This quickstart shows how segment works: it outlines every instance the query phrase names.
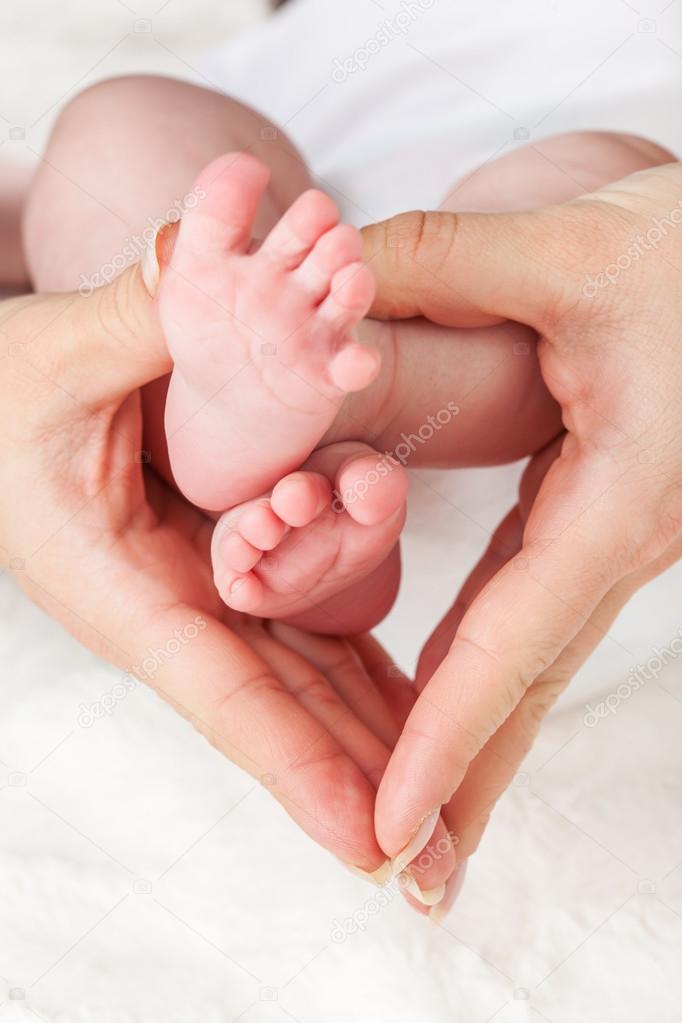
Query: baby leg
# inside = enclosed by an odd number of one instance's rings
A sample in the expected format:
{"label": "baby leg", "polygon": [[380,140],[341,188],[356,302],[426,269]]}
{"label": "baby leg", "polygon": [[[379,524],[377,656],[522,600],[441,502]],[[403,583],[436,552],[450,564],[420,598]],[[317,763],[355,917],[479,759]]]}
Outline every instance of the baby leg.
{"label": "baby leg", "polygon": [[[159,288],[159,316],[175,366],[167,399],[166,422],[172,467],[177,484],[195,504],[216,511],[257,496],[308,457],[330,424],[346,392],[364,386],[378,371],[377,355],[353,342],[352,327],[372,303],[373,278],[360,261],[361,241],[356,229],[337,225],[339,213],[332,199],[310,188],[309,173],[291,143],[258,114],[218,94],[177,81],[145,77],[111,80],[82,93],[62,114],[35,183],[27,214],[26,233],[32,272],[37,288],[53,290],[94,285],[120,268],[139,234],[152,216],[163,220],[183,214],[173,253]],[[252,252],[254,238],[265,239],[257,252]]]}
{"label": "baby leg", "polygon": [[265,164],[271,173],[255,218],[254,233],[263,238],[286,209],[312,184],[306,166],[291,142],[256,112],[221,94],[180,81],[156,76],[129,76],[104,81],[77,95],[60,114],[32,186],[25,215],[24,233],[31,276],[37,290],[63,291],[97,285],[120,271],[122,262],[133,263],[141,257],[153,224],[178,217],[200,171],[215,158],[231,150],[247,150]]}
{"label": "baby leg", "polygon": [[[331,421],[346,390],[362,385],[377,369],[377,357],[351,342],[350,328],[371,301],[371,280],[359,260],[361,245],[357,231],[335,225],[338,215],[331,199],[310,189],[310,178],[301,158],[287,138],[254,111],[211,91],[164,78],[132,77],[103,82],[73,99],[59,118],[27,205],[25,228],[29,266],[37,290],[55,291],[98,286],[140,256],[155,223],[185,214],[171,260],[160,281],[159,312],[176,365],[166,414],[175,473],[195,502],[218,511],[239,501],[255,499],[305,460]],[[358,578],[357,540],[367,565],[374,566],[394,548],[401,524],[400,467],[386,483],[379,479],[366,505],[378,513],[363,536],[361,515],[321,512],[312,525],[282,521],[296,530],[277,555],[287,586],[281,603],[291,605],[291,593],[301,581],[308,606],[316,604],[316,579],[326,586],[319,599],[327,600],[329,570],[333,570],[334,592]],[[145,388],[145,446],[156,470],[171,479],[162,415],[169,382],[166,378]],[[394,594],[398,573],[390,571],[391,586],[383,586],[376,569],[374,611]],[[255,549],[266,549],[268,536],[247,513],[244,522]],[[216,578],[222,589],[237,567],[228,560],[216,566]],[[371,452],[365,447],[360,458],[343,469],[344,477],[361,470]],[[337,457],[331,451],[320,470],[334,483]],[[265,596],[279,592],[271,571]],[[252,236],[265,241],[257,252],[249,251]],[[357,600],[347,605],[359,621]],[[302,477],[304,495],[314,478]],[[297,568],[305,553],[300,581]]]}
{"label": "baby leg", "polygon": [[675,159],[673,155],[649,140],[624,134],[594,131],[566,133],[528,144],[480,167],[454,185],[441,204],[441,209],[462,212],[468,211],[495,212],[530,210],[553,204],[564,203],[642,169],[670,162]]}

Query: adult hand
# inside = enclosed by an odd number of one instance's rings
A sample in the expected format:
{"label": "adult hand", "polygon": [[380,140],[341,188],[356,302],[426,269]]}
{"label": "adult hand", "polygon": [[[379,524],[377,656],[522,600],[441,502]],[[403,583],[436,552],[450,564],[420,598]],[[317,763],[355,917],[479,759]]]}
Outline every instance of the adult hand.
{"label": "adult hand", "polygon": [[682,556],[682,165],[672,164],[635,175],[567,204],[526,213],[492,214],[411,213],[365,229],[366,251],[380,283],[373,316],[396,318],[423,315],[441,324],[465,326],[515,319],[538,331],[540,367],[547,387],[562,407],[566,436],[531,462],[522,487],[520,504],[503,523],[459,599],[425,650],[420,671],[422,692],[407,721],[379,789],[376,814],[377,835],[382,848],[391,856],[429,813],[445,804],[444,817],[460,839],[458,857],[465,858],[476,846],[492,806],[513,776],[546,710],[637,588]]}
{"label": "adult hand", "polygon": [[228,757],[263,782],[307,833],[347,863],[371,872],[386,861],[374,835],[373,816],[376,786],[399,728],[380,690],[390,688],[391,701],[409,699],[408,683],[388,671],[388,657],[371,639],[325,641],[228,612],[218,597],[212,581],[209,552],[212,523],[144,463],[140,387],[168,371],[169,362],[152,304],[136,267],[87,298],[73,294],[19,298],[0,304],[0,542],[2,558],[31,598],[89,647],[129,672],[148,661],[151,649],[160,650],[149,683]]}

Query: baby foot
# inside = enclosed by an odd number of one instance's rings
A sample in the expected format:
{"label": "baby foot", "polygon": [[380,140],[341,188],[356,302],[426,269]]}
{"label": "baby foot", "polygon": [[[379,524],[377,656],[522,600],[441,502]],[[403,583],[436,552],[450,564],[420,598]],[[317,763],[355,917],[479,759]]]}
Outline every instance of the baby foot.
{"label": "baby foot", "polygon": [[161,277],[158,295],[160,318],[174,366],[166,405],[166,427],[172,468],[180,488],[196,505],[218,512],[263,492],[305,460],[330,426],[346,393],[366,387],[379,371],[379,355],[355,341],[353,328],[368,311],[374,295],[374,277],[361,259],[361,237],[356,229],[338,224],[339,214],[333,200],[315,189],[300,195],[256,252],[250,251],[253,222],[268,182],[268,168],[249,154],[229,154],[214,161],[199,176],[194,190],[205,197],[182,218],[170,263]]}
{"label": "baby foot", "polygon": [[[317,450],[300,471],[286,476],[276,484],[270,496],[250,501],[225,513],[216,526],[211,549],[215,584],[223,600],[233,609],[263,617],[302,621],[301,615],[315,607],[315,624],[308,615],[304,626],[334,633],[358,631],[384,616],[393,600],[398,581],[397,562],[387,562],[404,524],[408,478],[403,466],[359,442],[337,443]],[[361,595],[352,594],[353,584],[361,582]],[[360,607],[362,625],[356,616]]]}

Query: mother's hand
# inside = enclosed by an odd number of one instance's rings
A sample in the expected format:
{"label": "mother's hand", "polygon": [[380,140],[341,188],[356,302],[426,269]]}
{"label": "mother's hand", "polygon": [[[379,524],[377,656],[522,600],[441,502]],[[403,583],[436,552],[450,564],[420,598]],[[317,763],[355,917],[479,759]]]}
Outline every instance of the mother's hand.
{"label": "mother's hand", "polygon": [[523,484],[520,505],[507,518],[424,655],[420,676],[432,675],[410,715],[381,784],[377,804],[377,834],[382,848],[391,856],[424,815],[446,803],[445,818],[460,838],[459,856],[466,857],[476,845],[492,805],[512,778],[546,710],[636,589],[682,556],[682,165],[674,164],[637,174],[565,205],[526,213],[494,214],[409,213],[366,230],[366,250],[380,280],[375,315],[395,318],[423,315],[441,324],[474,325],[514,318],[538,330],[541,371],[547,386],[562,408],[566,436],[532,461]]}
{"label": "mother's hand", "polygon": [[144,464],[140,387],[170,369],[152,305],[136,268],[86,298],[74,294],[14,299],[0,304],[0,468],[0,553],[30,597],[86,645],[128,671],[145,664],[153,648],[157,651],[150,684],[227,756],[264,783],[308,834],[348,863],[372,873],[386,862],[374,835],[373,816],[376,787],[398,729],[380,689],[388,683],[398,699],[405,682],[387,671],[388,658],[372,640],[320,640],[227,612],[217,596],[210,569],[209,546],[213,524]]}

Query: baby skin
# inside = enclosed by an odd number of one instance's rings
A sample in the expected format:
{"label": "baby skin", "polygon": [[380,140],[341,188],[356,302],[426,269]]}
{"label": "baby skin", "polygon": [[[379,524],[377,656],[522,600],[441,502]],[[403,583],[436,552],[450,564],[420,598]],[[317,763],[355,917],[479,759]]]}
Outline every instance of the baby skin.
{"label": "baby skin", "polygon": [[[557,409],[539,377],[535,334],[519,324],[455,331],[419,321],[387,324],[365,319],[375,295],[371,265],[364,261],[361,233],[341,223],[335,202],[313,188],[300,195],[260,243],[253,243],[254,223],[270,182],[268,168],[251,154],[235,152],[217,158],[200,173],[193,190],[203,199],[184,215],[157,290],[159,316],[174,364],[167,397],[165,418],[170,462],[177,485],[192,502],[219,516],[211,548],[215,583],[224,602],[235,610],[327,633],[354,633],[371,627],[385,615],[395,599],[400,575],[398,540],[404,523],[408,478],[406,466],[501,463],[529,455],[549,442],[562,428]],[[582,148],[571,147],[572,169],[548,188],[527,149],[486,168],[485,177],[506,184],[505,208],[522,208],[566,199],[604,183],[647,164],[646,144],[613,136],[587,135]],[[486,208],[478,186],[460,186],[459,208]]]}

